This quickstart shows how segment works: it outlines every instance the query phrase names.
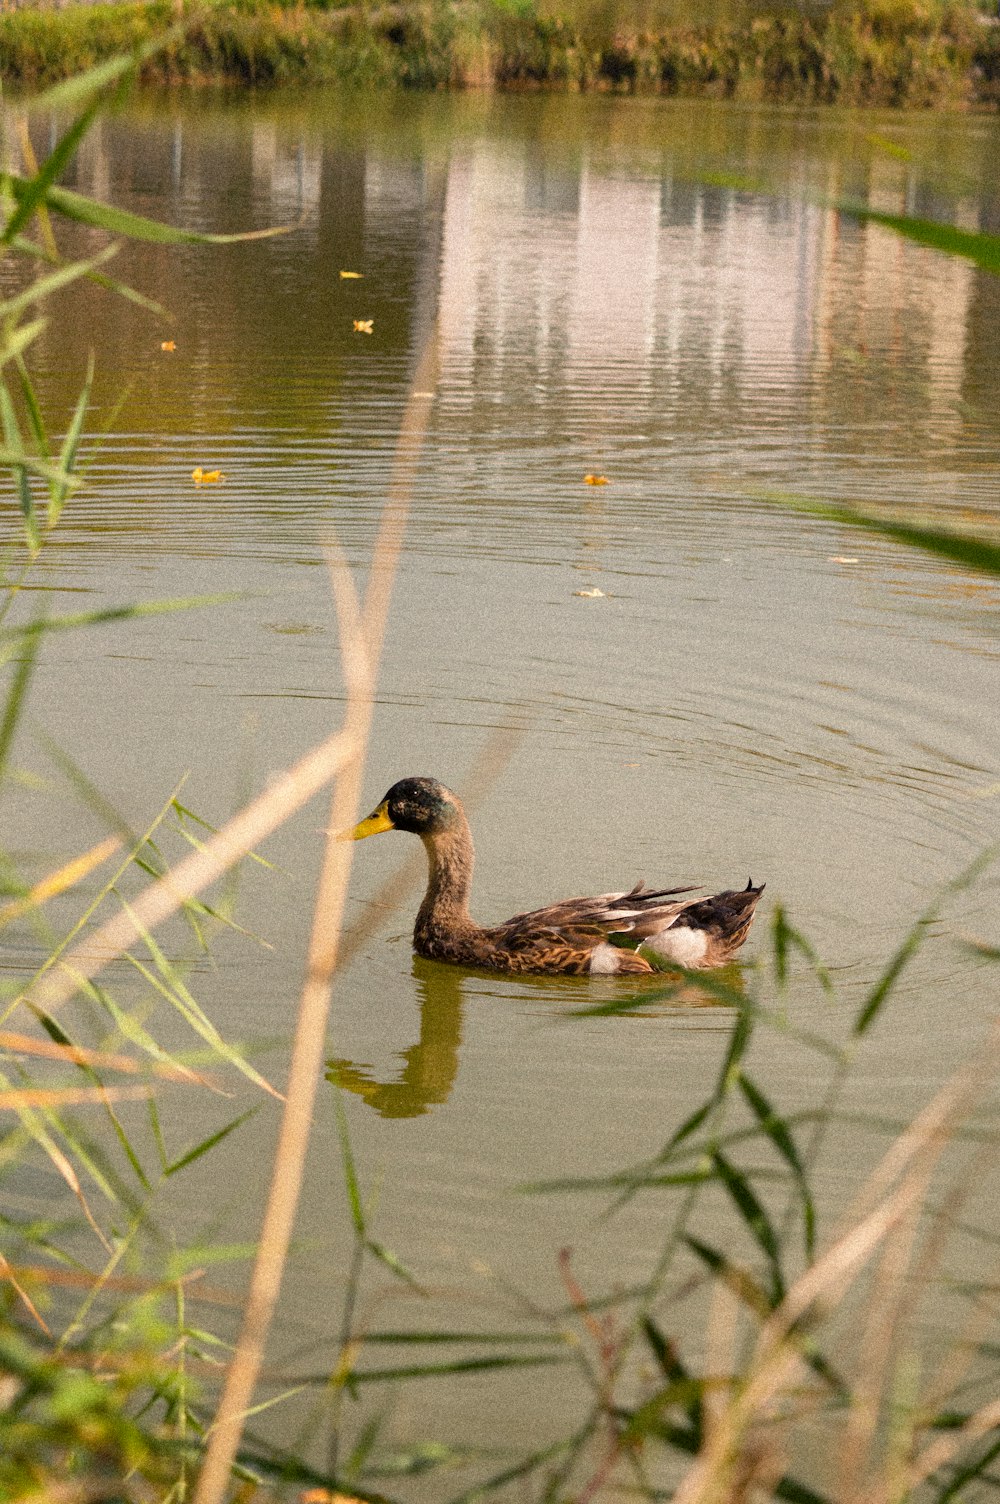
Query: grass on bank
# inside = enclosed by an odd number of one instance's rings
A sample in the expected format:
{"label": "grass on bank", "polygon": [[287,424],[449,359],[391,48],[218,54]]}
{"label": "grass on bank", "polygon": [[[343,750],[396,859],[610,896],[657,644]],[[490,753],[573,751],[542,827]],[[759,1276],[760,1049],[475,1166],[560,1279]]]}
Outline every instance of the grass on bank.
{"label": "grass on bank", "polygon": [[753,7],[687,17],[649,7],[612,7],[571,0],[416,0],[377,5],[274,4],[271,0],[149,0],[118,4],[71,4],[59,9],[31,5],[0,13],[0,76],[10,86],[45,85],[115,56],[142,49],[180,23],[176,36],[145,59],[140,76],[150,83],[273,85],[292,82],[421,88],[549,88],[887,106],[995,105],[1000,99],[1000,29],[974,0],[834,0],[830,5]]}

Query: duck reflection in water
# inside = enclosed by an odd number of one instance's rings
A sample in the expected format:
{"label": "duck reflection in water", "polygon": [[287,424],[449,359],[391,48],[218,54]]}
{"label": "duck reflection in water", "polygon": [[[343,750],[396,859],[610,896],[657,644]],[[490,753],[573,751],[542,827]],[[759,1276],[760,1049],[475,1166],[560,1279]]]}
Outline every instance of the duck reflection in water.
{"label": "duck reflection in water", "polygon": [[393,1118],[416,1117],[447,1101],[457,1075],[462,1034],[463,973],[452,967],[414,957],[413,971],[420,1003],[420,1035],[418,1041],[399,1055],[405,1063],[401,1074],[396,1080],[384,1083],[374,1079],[370,1066],[336,1058],[327,1062],[327,1079],[360,1096],[382,1116]]}
{"label": "duck reflection in water", "polygon": [[[448,1100],[458,1073],[463,1019],[463,988],[471,979],[485,977],[481,971],[470,972],[414,955],[412,969],[420,1005],[420,1033],[418,1041],[398,1056],[404,1063],[402,1073],[393,1081],[381,1082],[374,1078],[371,1066],[335,1057],[327,1060],[326,1079],[364,1099],[379,1115],[392,1119],[422,1116]],[[618,1016],[634,1019],[688,1012],[692,1008],[725,1006],[744,994],[742,969],[734,963],[716,973],[713,981],[662,974],[629,997],[641,999],[638,1006],[629,1007],[619,988],[606,1002],[625,1004]],[[517,979],[518,990],[542,991],[549,1001],[569,1001],[565,993],[570,989],[573,1011],[589,1003],[601,1008],[591,985],[560,979],[554,988],[552,978],[522,977]]]}

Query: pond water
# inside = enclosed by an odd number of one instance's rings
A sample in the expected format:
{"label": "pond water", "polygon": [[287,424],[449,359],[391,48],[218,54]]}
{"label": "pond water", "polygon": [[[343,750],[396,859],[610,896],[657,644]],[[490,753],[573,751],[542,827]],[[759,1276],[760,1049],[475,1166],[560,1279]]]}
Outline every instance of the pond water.
{"label": "pond water", "polygon": [[[87,139],[69,184],[180,225],[219,231],[294,223],[288,235],[228,248],[128,248],[114,270],[168,306],[172,324],[90,287],[65,296],[33,362],[57,428],[96,352],[95,428],[108,428],[42,570],[55,607],[237,591],[228,604],[51,642],[35,685],[31,717],[133,822],[147,820],[186,773],[184,802],[214,822],[335,726],[344,701],[324,544],[332,538],[365,570],[419,353],[437,320],[439,363],[385,649],[366,784],[366,810],[398,776],[428,772],[460,790],[478,779],[476,915],[486,921],[567,895],[649,882],[768,886],[745,956],[771,1003],[769,921],[779,902],[830,967],[836,994],[827,998],[800,957],[782,1004],[788,1027],[761,1030],[750,1059],[755,1078],[789,1111],[817,1104],[832,1068],[796,1031],[838,1039],[908,926],[998,831],[998,589],[980,577],[775,505],[774,493],[901,505],[961,525],[998,522],[1000,283],[978,270],[837,215],[819,201],[837,194],[970,227],[1000,224],[998,124],[985,118],[847,114],[604,98],[144,99]],[[607,1172],[653,1155],[715,1081],[734,1015],[696,991],[628,1017],[573,1018],[575,1009],[616,996],[614,982],[490,978],[413,960],[408,942],[414,897],[379,923],[336,990],[330,1038],[363,1185],[378,1188],[372,1224],[429,1295],[374,1274],[361,1303],[369,1328],[511,1329],[567,1302],[556,1254],[570,1246],[575,1276],[592,1297],[648,1278],[674,1203],[661,1191],[604,1220],[605,1195],[523,1197],[519,1183]],[[981,1037],[996,996],[994,973],[962,956],[961,937],[999,938],[990,877],[951,900],[857,1061],[846,1103],[902,1121]],[[197,996],[225,1036],[254,1044],[260,1068],[282,1081],[327,811],[319,800],[264,849],[276,868],[245,872],[238,917],[271,948],[227,936],[195,971]],[[532,1370],[370,1389],[349,1406],[349,1433],[383,1407],[387,1448],[426,1438],[487,1449],[487,1469],[564,1433],[581,1403],[576,1370]],[[332,1093],[324,1088],[299,1234],[271,1353],[272,1377],[322,1371],[337,1349],[349,1242]],[[267,1105],[177,1189],[180,1235],[232,1243],[254,1236],[277,1116]],[[71,793],[30,796],[8,815],[7,843],[47,859],[74,851],[104,827]],[[884,1139],[844,1126],[816,1169],[827,1233]],[[399,835],[357,847],[349,904],[356,920],[414,843]],[[177,1143],[226,1121],[234,1104],[178,1095]],[[699,1226],[745,1257],[721,1200],[707,1201]],[[702,1316],[683,1307],[669,1319],[696,1349]],[[288,1442],[304,1412],[294,1408],[260,1427]],[[224,470],[223,485],[194,487],[194,466]]]}

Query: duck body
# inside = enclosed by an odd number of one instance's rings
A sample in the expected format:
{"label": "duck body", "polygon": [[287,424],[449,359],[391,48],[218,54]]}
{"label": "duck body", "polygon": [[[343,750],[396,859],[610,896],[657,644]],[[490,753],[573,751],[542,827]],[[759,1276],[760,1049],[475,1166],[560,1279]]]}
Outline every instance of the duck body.
{"label": "duck body", "polygon": [[641,883],[630,891],[564,900],[537,910],[518,914],[495,927],[481,927],[470,915],[468,904],[474,860],[472,835],[460,799],[434,778],[412,777],[394,784],[374,811],[351,832],[355,840],[392,829],[411,831],[421,837],[429,859],[428,886],[416,918],[413,940],[415,952],[429,959],[508,973],[600,975],[651,973],[671,964],[702,970],[726,963],[746,938],[763,886],[723,892],[708,898],[690,898],[691,888],[648,889]]}

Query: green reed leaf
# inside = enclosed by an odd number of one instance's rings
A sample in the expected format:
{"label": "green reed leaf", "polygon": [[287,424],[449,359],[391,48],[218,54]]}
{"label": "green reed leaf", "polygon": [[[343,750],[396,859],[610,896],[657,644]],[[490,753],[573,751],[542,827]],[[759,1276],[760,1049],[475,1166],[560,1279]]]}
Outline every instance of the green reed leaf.
{"label": "green reed leaf", "polygon": [[349,1128],[340,1091],[334,1091],[335,1114],[343,1168],[345,1185],[351,1217],[355,1232],[359,1238],[364,1239],[367,1233],[365,1212],[350,1139]]}
{"label": "green reed leaf", "polygon": [[925,551],[959,565],[993,575],[1000,575],[1000,544],[988,539],[943,528],[924,526],[859,508],[811,501],[807,498],[781,493],[766,493],[764,498],[793,511],[864,530],[914,548]]}
{"label": "green reed leaf", "polygon": [[887,1000],[900,976],[923,942],[929,925],[937,916],[941,904],[935,903],[913,926],[895,952],[875,986],[869,993],[854,1022],[853,1031],[858,1037],[866,1032]]}
{"label": "green reed leaf", "polygon": [[719,1075],[716,1090],[716,1099],[720,1099],[736,1079],[740,1064],[749,1046],[753,1031],[755,1021],[749,1009],[743,1006],[739,1011],[730,1036],[725,1057]]}
{"label": "green reed leaf", "polygon": [[45,461],[50,461],[52,457],[43,417],[34,386],[31,380],[23,358],[18,360],[18,373],[22,394],[35,442],[41,456]]}
{"label": "green reed leaf", "polygon": [[119,895],[122,907],[135,924],[138,935],[151,957],[156,974],[138,958],[129,952],[124,957],[154,988],[172,1004],[191,1027],[219,1056],[233,1066],[248,1079],[272,1096],[279,1096],[274,1088],[239,1052],[222,1037],[189,990],[176,968],[168,959],[148,928],[138,923],[133,907]]}
{"label": "green reed leaf", "polygon": [[717,1278],[721,1279],[755,1315],[764,1318],[772,1311],[774,1303],[757,1280],[744,1268],[734,1263],[718,1250],[690,1234],[683,1234],[683,1241],[709,1269]]}
{"label": "green reed leaf", "polygon": [[[665,1337],[651,1317],[645,1316],[642,1321],[642,1332],[662,1372],[671,1384],[690,1381],[691,1375],[680,1359],[672,1342]],[[681,1401],[693,1431],[701,1436],[703,1428],[703,1411],[701,1393],[699,1392]]]}
{"label": "green reed leaf", "polygon": [[802,1200],[806,1255],[811,1261],[815,1248],[815,1208],[803,1164],[787,1122],[781,1118],[763,1093],[742,1071],[738,1078],[739,1085],[765,1133],[792,1170]]}
{"label": "green reed leaf", "polygon": [[239,1115],[165,1167],[163,1171],[165,1178],[169,1178],[195,1161],[225,1139],[259,1110],[256,1106]]}
{"label": "green reed leaf", "polygon": [[661,1161],[670,1157],[673,1151],[694,1133],[705,1121],[717,1106],[717,1099],[713,1097],[704,1103],[688,1116],[668,1141],[659,1157]]}
{"label": "green reed leaf", "polygon": [[423,1287],[406,1267],[394,1252],[379,1241],[370,1237],[365,1239],[365,1246],[371,1254],[387,1267],[394,1275],[420,1293],[426,1293]]}
{"label": "green reed leaf", "polygon": [[235,591],[216,594],[112,607],[58,617],[47,617],[40,629],[37,624],[3,628],[0,632],[0,643],[16,641],[37,630],[48,632],[68,630],[114,622],[133,620],[212,605],[226,604],[241,598]]}
{"label": "green reed leaf", "polygon": [[[30,323],[6,332],[0,345],[0,368],[11,360],[20,359],[25,351],[47,326],[47,319],[39,318]],[[0,463],[11,463],[5,453],[0,453]],[[34,469],[40,467],[44,462],[36,461]]]}
{"label": "green reed leaf", "polygon": [[777,1305],[784,1293],[784,1282],[780,1264],[780,1244],[772,1222],[745,1175],[729,1162],[721,1152],[714,1150],[711,1157],[722,1181],[753,1237],[768,1259],[771,1271],[773,1303]]}
{"label": "green reed leaf", "polygon": [[19,722],[37,660],[41,627],[39,623],[39,631],[28,635],[24,640],[21,655],[7,694],[0,723],[0,785],[4,776],[15,731]]}
{"label": "green reed leaf", "polygon": [[54,293],[84,277],[101,266],[117,253],[117,247],[110,246],[88,260],[69,263],[46,276],[38,278],[15,296],[0,304],[0,318],[16,320],[30,307],[43,301]]}
{"label": "green reed leaf", "polygon": [[716,1178],[714,1169],[700,1167],[691,1170],[664,1174],[651,1169],[636,1171],[615,1172],[607,1176],[583,1177],[567,1177],[559,1179],[522,1183],[515,1188],[523,1194],[545,1194],[587,1191],[603,1191],[626,1188],[691,1186],[701,1184]]}
{"label": "green reed leaf", "polygon": [[476,1504],[488,1494],[495,1492],[569,1453],[577,1441],[577,1437],[569,1437],[533,1452],[515,1464],[473,1486],[448,1500],[446,1504]]}
{"label": "green reed leaf", "polygon": [[1000,236],[979,231],[970,231],[919,217],[894,214],[871,208],[854,201],[840,200],[831,205],[840,212],[866,223],[873,223],[891,230],[908,240],[973,262],[987,271],[1000,275]]}
{"label": "green reed leaf", "polygon": [[[40,545],[40,535],[27,467],[24,462],[26,455],[15,410],[6,384],[0,382],[0,413],[6,446],[12,458],[11,464],[20,507],[23,516],[26,541],[30,550],[37,550]],[[37,631],[38,626],[34,624],[30,630]]]}
{"label": "green reed leaf", "polygon": [[[50,185],[42,199],[47,208],[71,220],[128,239],[163,245],[225,245],[269,238],[289,232],[289,225],[239,233],[209,233],[177,228],[119,208],[96,201],[62,187]],[[11,174],[6,180],[18,205],[28,198],[33,202],[33,180]]]}
{"label": "green reed leaf", "polygon": [[772,942],[775,976],[779,986],[785,987],[788,975],[788,958],[791,950],[796,949],[808,960],[819,982],[827,994],[832,995],[834,990],[830,975],[810,941],[797,929],[790,924],[783,906],[779,903],[775,905],[772,921]]}
{"label": "green reed leaf", "polygon": [[[87,374],[60,450],[59,461],[60,468],[69,475],[74,474],[84,419],[89,405],[94,375],[94,360],[91,354],[88,363]],[[57,523],[68,494],[68,488],[61,488],[50,500],[48,521],[51,527]]]}
{"label": "green reed leaf", "polygon": [[621,1434],[623,1444],[632,1444],[651,1434],[657,1434],[662,1423],[664,1412],[678,1406],[688,1413],[693,1405],[700,1411],[705,1386],[703,1381],[686,1376],[672,1381],[658,1391],[635,1410]]}
{"label": "green reed leaf", "polygon": [[69,164],[84,136],[92,125],[97,112],[104,102],[98,97],[93,99],[64,133],[50,154],[27,182],[27,190],[17,198],[17,206],[8,219],[0,238],[0,243],[8,244],[17,237],[44,202],[47,193]]}
{"label": "green reed leaf", "polygon": [[[418,1364],[376,1369],[353,1369],[349,1381],[353,1384],[396,1382],[417,1379],[447,1377],[456,1374],[490,1372],[499,1370],[540,1367],[566,1363],[573,1360],[568,1354],[515,1354],[491,1355],[475,1358],[459,1358],[438,1364]],[[329,1373],[312,1376],[307,1382],[329,1384]]]}

